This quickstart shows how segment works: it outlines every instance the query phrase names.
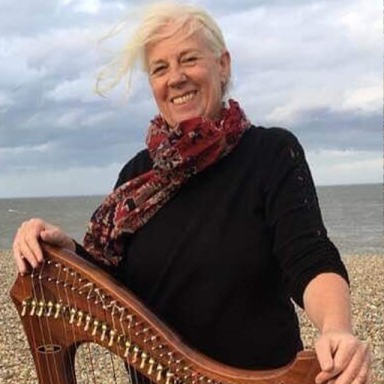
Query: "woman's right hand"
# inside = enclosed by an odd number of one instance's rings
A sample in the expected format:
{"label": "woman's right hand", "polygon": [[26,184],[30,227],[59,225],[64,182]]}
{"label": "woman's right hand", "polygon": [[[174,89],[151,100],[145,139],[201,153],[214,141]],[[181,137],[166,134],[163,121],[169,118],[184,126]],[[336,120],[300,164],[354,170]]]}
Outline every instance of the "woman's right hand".
{"label": "woman's right hand", "polygon": [[69,236],[59,228],[38,218],[34,218],[22,223],[22,224],[18,229],[13,242],[13,253],[16,265],[19,272],[22,275],[28,272],[29,264],[32,268],[36,268],[43,260],[43,254],[39,243],[39,239],[56,246],[66,248],[75,251],[75,244],[72,238]]}

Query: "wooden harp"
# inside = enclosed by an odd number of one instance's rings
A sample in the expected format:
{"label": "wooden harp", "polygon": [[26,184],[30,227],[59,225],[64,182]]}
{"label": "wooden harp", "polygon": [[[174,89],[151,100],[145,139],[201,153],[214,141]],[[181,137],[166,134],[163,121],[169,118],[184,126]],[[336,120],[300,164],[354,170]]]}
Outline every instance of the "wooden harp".
{"label": "wooden harp", "polygon": [[122,358],[129,367],[155,383],[162,384],[313,384],[320,368],[313,351],[301,351],[292,363],[279,369],[262,371],[237,369],[217,362],[190,348],[139,301],[133,294],[103,271],[75,254],[65,250],[42,244],[45,260],[42,266],[25,276],[18,276],[11,290],[10,294],[20,316],[34,360],[39,384],[76,384],[76,374],[74,365],[76,350],[80,344],[90,342],[96,343]]}

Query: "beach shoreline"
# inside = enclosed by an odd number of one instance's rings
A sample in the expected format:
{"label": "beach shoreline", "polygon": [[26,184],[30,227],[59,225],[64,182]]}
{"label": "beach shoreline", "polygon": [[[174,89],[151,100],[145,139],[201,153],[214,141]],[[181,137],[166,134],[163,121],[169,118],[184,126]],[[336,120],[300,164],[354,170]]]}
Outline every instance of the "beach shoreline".
{"label": "beach shoreline", "polygon": [[[384,255],[350,255],[343,258],[349,272],[352,296],[352,307],[354,323],[354,331],[362,340],[366,340],[370,343],[373,354],[373,379],[372,384],[384,384],[384,301],[382,295],[384,291]],[[27,342],[16,310],[9,296],[9,291],[16,277],[16,271],[12,259],[11,251],[0,250],[0,304],[0,383],[9,384],[37,384],[34,366]],[[312,349],[317,332],[300,309],[298,310],[300,319],[303,341],[306,348]]]}

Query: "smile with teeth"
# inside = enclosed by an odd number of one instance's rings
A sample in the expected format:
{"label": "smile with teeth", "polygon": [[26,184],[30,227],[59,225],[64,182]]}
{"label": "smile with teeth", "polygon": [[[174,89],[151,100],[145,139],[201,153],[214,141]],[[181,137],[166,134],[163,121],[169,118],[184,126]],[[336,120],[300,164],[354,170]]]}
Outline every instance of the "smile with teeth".
{"label": "smile with teeth", "polygon": [[184,104],[193,99],[193,98],[196,94],[196,91],[192,91],[182,96],[173,98],[172,101],[174,104],[179,105]]}

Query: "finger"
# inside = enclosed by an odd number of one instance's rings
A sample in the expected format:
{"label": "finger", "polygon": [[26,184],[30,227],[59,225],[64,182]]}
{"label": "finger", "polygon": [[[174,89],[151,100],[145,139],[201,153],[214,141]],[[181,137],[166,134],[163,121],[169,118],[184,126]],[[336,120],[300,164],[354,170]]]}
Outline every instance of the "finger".
{"label": "finger", "polygon": [[13,247],[13,254],[18,272],[22,275],[26,274],[28,271],[27,265],[26,264],[17,244],[14,244]]}
{"label": "finger", "polygon": [[19,245],[20,250],[22,255],[27,259],[34,268],[36,268],[39,262],[43,261],[43,256],[38,240],[40,236],[41,231],[43,231],[45,227],[45,224],[43,220],[36,218],[23,222],[16,236],[16,240]]}
{"label": "finger", "polygon": [[356,339],[353,335],[350,335],[350,338],[345,339],[344,342],[340,343],[334,355],[334,369],[340,372],[347,367],[353,358],[356,354],[358,348],[362,346],[361,342]]}
{"label": "finger", "polygon": [[345,369],[336,380],[335,384],[363,384],[366,382],[369,369],[370,361],[367,345],[361,343],[360,346],[355,352],[347,367]]}
{"label": "finger", "polygon": [[327,372],[332,371],[334,365],[333,361],[332,352],[332,347],[331,342],[329,338],[322,337],[316,342],[315,347],[316,352],[319,363],[322,370],[323,371]]}
{"label": "finger", "polygon": [[[22,266],[24,264],[27,268],[28,264],[33,265],[32,262],[33,264],[34,257],[29,248],[26,244],[25,241],[25,223],[23,223],[19,229],[18,229],[14,240],[13,247],[15,258],[15,260],[18,266]],[[24,271],[27,272],[27,270]]]}
{"label": "finger", "polygon": [[369,347],[367,344],[365,347],[365,352],[366,352],[364,361],[360,368],[360,369],[355,378],[352,384],[369,384],[371,381],[371,370],[370,372],[371,364],[371,359],[370,354]]}
{"label": "finger", "polygon": [[35,260],[39,263],[41,263],[43,260],[43,256],[42,252],[37,236],[34,234],[28,234],[25,238],[27,244],[29,249],[30,249],[34,256]]}
{"label": "finger", "polygon": [[33,252],[26,241],[24,241],[19,243],[18,242],[19,251],[20,249],[20,254],[23,256],[24,260],[28,261],[28,262],[33,268],[37,268],[38,264],[38,262]]}

